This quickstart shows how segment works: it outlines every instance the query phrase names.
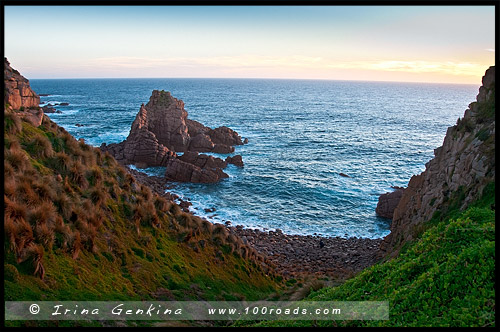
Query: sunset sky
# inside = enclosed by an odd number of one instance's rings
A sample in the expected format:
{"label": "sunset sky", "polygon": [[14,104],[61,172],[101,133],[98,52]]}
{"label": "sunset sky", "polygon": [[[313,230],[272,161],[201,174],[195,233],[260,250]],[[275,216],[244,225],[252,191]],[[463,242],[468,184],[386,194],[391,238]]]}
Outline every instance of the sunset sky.
{"label": "sunset sky", "polygon": [[188,6],[143,6],[5,6],[5,54],[12,66],[28,78],[208,77],[221,78],[279,78],[462,83],[479,84],[486,69],[495,63],[495,6],[289,6]]}

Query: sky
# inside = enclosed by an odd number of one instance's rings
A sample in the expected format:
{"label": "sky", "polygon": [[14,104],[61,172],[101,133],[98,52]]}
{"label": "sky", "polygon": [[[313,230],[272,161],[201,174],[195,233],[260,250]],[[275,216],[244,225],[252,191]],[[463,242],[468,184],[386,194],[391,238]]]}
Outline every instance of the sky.
{"label": "sky", "polygon": [[136,78],[140,77],[187,78],[269,78],[456,83],[479,84],[486,69],[495,64],[495,6],[458,6],[449,6],[5,6],[4,17],[5,54],[12,66],[29,79],[44,78]]}

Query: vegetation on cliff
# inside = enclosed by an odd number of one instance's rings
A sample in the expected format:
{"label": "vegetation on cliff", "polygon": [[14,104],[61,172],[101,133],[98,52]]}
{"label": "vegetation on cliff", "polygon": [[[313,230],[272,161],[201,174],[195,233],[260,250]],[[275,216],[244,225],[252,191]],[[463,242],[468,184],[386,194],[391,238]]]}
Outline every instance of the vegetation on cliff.
{"label": "vegetation on cliff", "polygon": [[108,154],[77,140],[45,116],[40,126],[36,127],[19,117],[16,111],[6,107],[4,113],[4,235],[5,300],[141,300],[145,299],[168,300],[237,300],[241,299],[254,300],[265,298],[280,288],[280,278],[274,275],[262,256],[246,245],[220,225],[216,226],[204,220],[181,211],[178,205],[158,195],[139,183]]}
{"label": "vegetation on cliff", "polygon": [[387,327],[460,326],[495,326],[495,211],[490,208],[495,200],[493,181],[486,188],[481,199],[472,204],[466,211],[455,213],[453,218],[444,218],[436,223],[421,235],[419,239],[403,248],[397,258],[370,267],[338,287],[322,289],[312,293],[304,300],[308,301],[389,301],[390,319],[386,321],[284,321],[262,322],[257,326],[379,326]]}

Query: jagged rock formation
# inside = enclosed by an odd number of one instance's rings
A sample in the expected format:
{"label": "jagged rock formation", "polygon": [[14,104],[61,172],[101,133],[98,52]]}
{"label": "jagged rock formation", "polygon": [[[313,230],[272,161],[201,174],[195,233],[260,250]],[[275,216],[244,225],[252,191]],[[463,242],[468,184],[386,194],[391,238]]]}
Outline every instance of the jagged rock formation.
{"label": "jagged rock formation", "polygon": [[403,194],[404,190],[403,188],[395,188],[396,191],[383,194],[379,198],[379,200],[375,211],[378,216],[389,219],[393,218],[394,211],[399,203],[400,200]]}
{"label": "jagged rock formation", "polygon": [[424,223],[430,220],[436,211],[445,211],[452,205],[459,206],[463,209],[480,196],[486,185],[495,180],[495,67],[490,67],[484,75],[476,102],[470,104],[462,119],[458,119],[457,125],[448,128],[443,145],[434,151],[435,158],[428,162],[424,172],[411,178],[394,212],[391,232],[383,241],[381,248],[384,252],[395,253],[402,244],[413,239],[423,229]]}
{"label": "jagged rock formation", "polygon": [[[234,146],[243,144],[241,138],[238,133],[224,126],[214,129],[207,127],[196,121],[187,119],[188,114],[184,108],[184,102],[173,97],[169,92],[154,90],[148,103],[142,105],[132,125],[130,133],[126,140],[117,144],[101,145],[101,150],[110,152],[121,164],[134,164],[139,167],[160,166],[167,166],[166,177],[174,181],[191,182],[216,182],[228,176],[221,170],[226,167],[227,163],[220,159],[198,154],[197,152],[210,152],[226,154],[234,152]],[[178,158],[176,152],[185,152],[183,156]]]}
{"label": "jagged rock formation", "polygon": [[39,126],[42,122],[44,113],[39,106],[40,102],[40,97],[30,88],[29,80],[24,77],[16,70],[11,67],[6,57],[4,59],[4,102],[10,109],[18,111],[18,115],[30,122],[35,126]]}

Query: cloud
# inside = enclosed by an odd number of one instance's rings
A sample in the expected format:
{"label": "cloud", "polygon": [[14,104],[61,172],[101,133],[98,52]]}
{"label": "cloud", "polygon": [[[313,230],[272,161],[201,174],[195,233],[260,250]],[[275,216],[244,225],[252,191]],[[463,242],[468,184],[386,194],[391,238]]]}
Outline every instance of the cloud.
{"label": "cloud", "polygon": [[354,69],[358,69],[395,72],[420,73],[436,73],[452,75],[471,76],[476,76],[484,71],[484,65],[482,64],[466,62],[458,62],[446,61],[442,62],[434,61],[417,61],[395,60],[387,60],[383,61],[357,61],[341,63],[336,63],[328,65],[329,68]]}
{"label": "cloud", "polygon": [[113,77],[117,75],[123,77],[253,77],[312,78],[337,79],[357,72],[358,78],[370,77],[377,72],[377,79],[386,75],[400,79],[404,79],[402,75],[411,75],[420,74],[427,79],[433,80],[431,75],[448,76],[450,81],[462,80],[481,77],[485,69],[485,65],[480,63],[451,61],[406,60],[394,59],[368,61],[358,60],[348,60],[299,55],[283,56],[246,54],[233,56],[189,57],[168,57],[164,58],[150,57],[135,57],[125,56],[96,58],[86,62],[84,66],[89,71],[98,72],[105,77]]}
{"label": "cloud", "polygon": [[182,57],[160,58],[138,57],[130,57],[124,56],[114,57],[96,58],[88,62],[89,66],[103,67],[128,68],[136,68],[134,69],[161,67],[180,66],[196,67],[201,66],[228,68],[245,68],[268,67],[304,67],[317,66],[321,63],[322,57],[294,56],[272,56],[250,55],[241,55],[237,56],[225,56],[203,57]]}

